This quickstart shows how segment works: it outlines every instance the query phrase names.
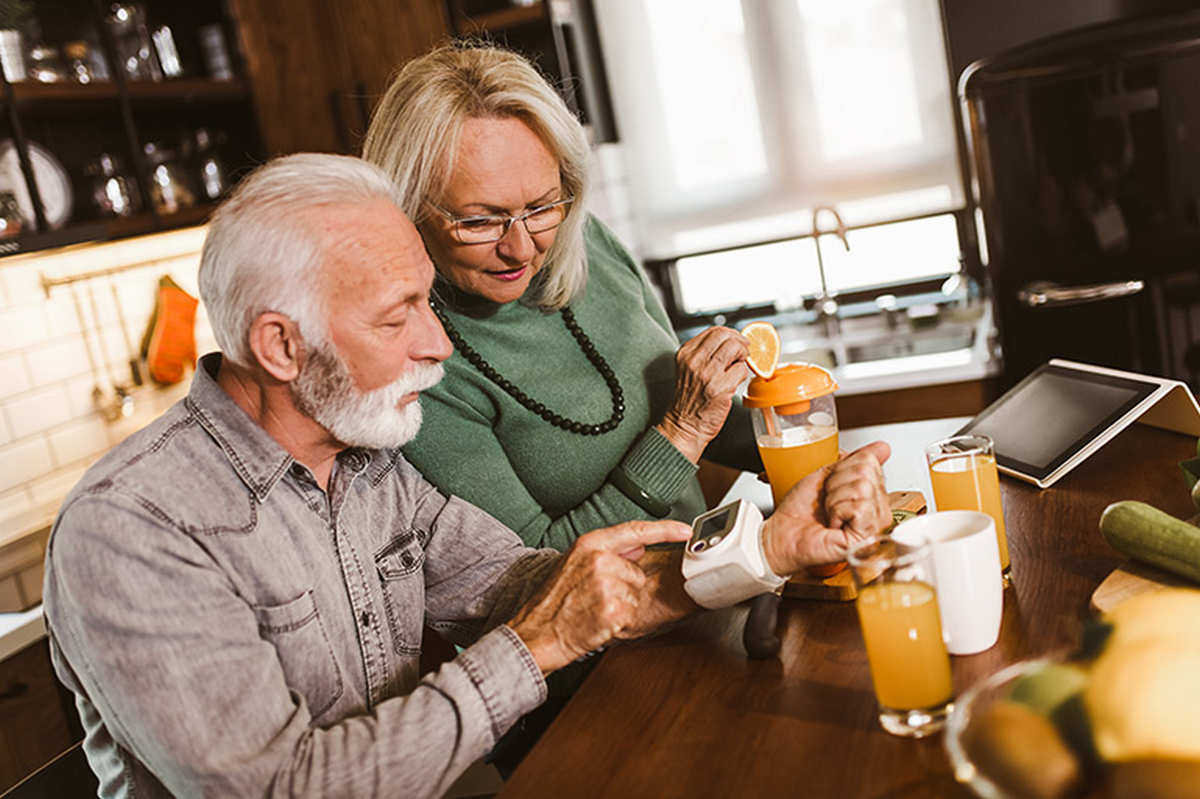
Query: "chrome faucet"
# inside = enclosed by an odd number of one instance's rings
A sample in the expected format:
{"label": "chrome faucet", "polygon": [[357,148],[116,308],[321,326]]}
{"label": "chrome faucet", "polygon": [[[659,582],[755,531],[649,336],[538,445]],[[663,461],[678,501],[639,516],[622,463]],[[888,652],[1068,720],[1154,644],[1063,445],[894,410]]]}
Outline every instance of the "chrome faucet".
{"label": "chrome faucet", "polygon": [[[825,233],[833,233],[841,240],[846,250],[850,250],[847,234],[847,229],[838,211],[831,205],[819,205],[813,208],[812,237],[816,251],[820,282],[820,293],[813,299],[813,307],[828,337],[837,333],[839,327],[837,313],[839,307],[834,294],[829,292],[819,239]],[[821,211],[827,211],[832,214],[836,222],[835,229],[828,231],[822,231],[819,226],[819,218]]]}

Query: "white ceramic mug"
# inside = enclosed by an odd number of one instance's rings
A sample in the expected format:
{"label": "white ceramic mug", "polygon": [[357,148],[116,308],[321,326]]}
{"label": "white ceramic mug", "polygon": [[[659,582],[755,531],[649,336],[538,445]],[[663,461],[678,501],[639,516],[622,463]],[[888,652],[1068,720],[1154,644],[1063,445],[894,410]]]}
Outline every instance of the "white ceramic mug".
{"label": "white ceramic mug", "polygon": [[994,522],[988,514],[979,511],[950,510],[930,513],[907,520],[896,526],[891,536],[905,543],[912,543],[922,537],[932,543],[936,587],[944,640],[950,654],[963,655],[981,652],[996,644],[999,634],[1003,604],[1003,587]]}

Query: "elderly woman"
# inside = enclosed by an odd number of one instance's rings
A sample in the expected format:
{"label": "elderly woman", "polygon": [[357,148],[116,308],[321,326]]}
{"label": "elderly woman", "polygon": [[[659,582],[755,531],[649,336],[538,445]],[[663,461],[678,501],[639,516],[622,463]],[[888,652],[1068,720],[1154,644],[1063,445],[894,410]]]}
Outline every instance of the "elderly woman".
{"label": "elderly woman", "polygon": [[364,158],[381,166],[401,188],[405,212],[416,222],[439,275],[434,307],[455,347],[442,383],[423,395],[424,419],[419,436],[405,448],[405,455],[432,483],[489,511],[532,545],[566,549],[584,531],[630,519],[668,516],[688,522],[705,507],[696,469],[702,457],[735,468],[761,470],[748,419],[732,401],[737,386],[748,374],[746,340],[728,328],[711,328],[679,348],[665,311],[639,265],[586,207],[589,149],[583,129],[554,90],[524,58],[506,50],[482,46],[446,46],[408,63],[394,80],[374,114],[364,144]]}

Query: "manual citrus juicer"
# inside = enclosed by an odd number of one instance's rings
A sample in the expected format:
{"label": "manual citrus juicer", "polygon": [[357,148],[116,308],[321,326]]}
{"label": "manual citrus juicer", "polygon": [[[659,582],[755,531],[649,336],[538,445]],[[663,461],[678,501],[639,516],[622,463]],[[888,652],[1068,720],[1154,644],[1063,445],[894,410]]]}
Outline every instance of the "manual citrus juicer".
{"label": "manual citrus juicer", "polygon": [[[809,474],[836,461],[839,455],[837,416],[833,393],[838,389],[837,383],[826,369],[810,363],[789,363],[778,366],[769,377],[757,376],[750,381],[743,405],[750,409],[756,442],[772,491],[774,503],[777,507],[791,488]],[[836,573],[844,567],[844,562],[810,568],[814,575],[827,576]]]}

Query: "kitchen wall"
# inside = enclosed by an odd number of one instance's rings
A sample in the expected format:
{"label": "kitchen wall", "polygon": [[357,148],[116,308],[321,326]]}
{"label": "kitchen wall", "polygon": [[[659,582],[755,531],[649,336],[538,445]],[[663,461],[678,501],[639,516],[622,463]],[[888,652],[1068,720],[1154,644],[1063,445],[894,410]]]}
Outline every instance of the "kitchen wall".
{"label": "kitchen wall", "polygon": [[[151,314],[158,278],[167,273],[185,289],[196,296],[196,271],[205,228],[194,228],[106,244],[92,244],[0,260],[0,531],[50,512],[90,465],[107,449],[151,420],[186,392],[187,381],[172,387],[145,386],[135,391],[133,414],[114,423],[106,421],[91,397],[97,383],[130,381],[127,340],[137,347]],[[60,277],[125,266],[133,266],[120,274],[43,290],[42,276]],[[196,319],[197,349],[202,353],[216,348],[201,305]],[[93,370],[88,346],[103,366]]]}

